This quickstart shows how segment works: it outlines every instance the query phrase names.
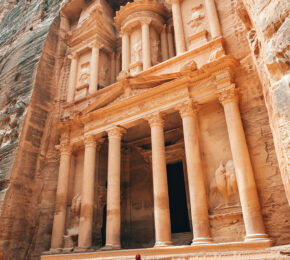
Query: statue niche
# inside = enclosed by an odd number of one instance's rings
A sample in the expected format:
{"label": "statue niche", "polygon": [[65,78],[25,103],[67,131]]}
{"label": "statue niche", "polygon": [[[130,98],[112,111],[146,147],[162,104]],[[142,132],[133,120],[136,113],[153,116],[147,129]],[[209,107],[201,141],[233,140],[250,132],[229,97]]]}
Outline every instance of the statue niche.
{"label": "statue niche", "polygon": [[159,55],[160,57],[159,48],[160,41],[156,39],[152,39],[151,37],[152,46],[151,47],[152,55],[151,53],[152,57],[152,65],[155,65],[159,63]]}
{"label": "statue niche", "polygon": [[141,42],[139,41],[135,43],[132,48],[131,57],[131,63],[134,64],[141,61],[142,59],[142,49]]}
{"label": "statue niche", "polygon": [[79,80],[79,85],[82,86],[89,84],[90,73],[89,66],[89,62],[85,63],[81,65]]}
{"label": "statue niche", "polygon": [[81,206],[81,195],[79,194],[77,194],[73,197],[70,209],[70,215],[69,213],[70,218],[69,225],[67,229],[67,235],[64,236],[64,247],[67,248],[73,248],[77,246],[78,233],[79,225],[80,214]]}
{"label": "statue niche", "polygon": [[237,184],[234,164],[232,160],[230,160],[224,165],[222,161],[217,169],[216,169],[214,177],[210,185],[210,208],[224,208],[236,206],[239,206],[239,201],[238,188]]}

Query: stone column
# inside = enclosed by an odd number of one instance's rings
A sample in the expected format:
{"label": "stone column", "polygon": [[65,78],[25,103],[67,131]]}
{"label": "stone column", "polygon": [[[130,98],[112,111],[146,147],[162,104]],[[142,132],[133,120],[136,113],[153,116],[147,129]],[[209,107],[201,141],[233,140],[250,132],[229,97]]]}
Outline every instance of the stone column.
{"label": "stone column", "polygon": [[175,56],[174,45],[173,37],[172,32],[172,25],[169,25],[167,28],[167,32],[168,46],[168,50],[169,58],[171,58]]}
{"label": "stone column", "polygon": [[208,20],[210,29],[210,32],[213,39],[218,37],[222,36],[221,31],[219,20],[215,4],[215,0],[205,0],[205,6]]}
{"label": "stone column", "polygon": [[168,43],[167,38],[166,25],[164,25],[162,30],[161,33],[161,49],[162,57],[162,61],[164,61],[168,59]]}
{"label": "stone column", "polygon": [[122,34],[122,71],[127,71],[129,69],[130,59],[130,38],[128,32],[123,31]]}
{"label": "stone column", "polygon": [[188,179],[190,199],[193,233],[194,235],[193,244],[202,243],[206,243],[211,242],[208,214],[208,207],[206,191],[204,180],[204,175],[202,166],[202,162],[200,154],[198,130],[197,107],[191,100],[176,107],[179,111],[182,118],[184,137],[185,148]]}
{"label": "stone column", "polygon": [[107,211],[106,234],[106,244],[105,249],[118,249],[121,247],[120,238],[121,221],[120,210],[120,178],[121,156],[121,136],[126,130],[120,127],[114,127],[108,131],[109,146],[108,157],[108,161],[107,198]]}
{"label": "stone column", "polygon": [[91,136],[87,136],[84,140],[85,147],[84,164],[83,178],[82,185],[81,206],[79,227],[78,246],[79,249],[85,249],[91,247],[92,243],[92,234],[93,218],[94,196],[95,190],[94,192],[95,180],[95,166],[96,150],[99,150],[102,139],[96,141],[95,137]]}
{"label": "stone column", "polygon": [[151,56],[150,51],[151,53],[150,46],[150,28],[149,28],[151,21],[151,19],[144,19],[141,21],[142,37],[142,52],[143,66],[143,70],[145,70],[151,67]]}
{"label": "stone column", "polygon": [[175,34],[176,51],[177,55],[179,55],[186,51],[185,37],[183,23],[182,17],[180,4],[182,0],[167,0],[168,3],[172,5],[172,10],[173,22]]}
{"label": "stone column", "polygon": [[71,61],[70,74],[69,78],[69,82],[67,94],[67,102],[71,102],[74,101],[75,92],[77,80],[78,66],[78,55],[76,54],[72,54],[68,56]]}
{"label": "stone column", "polygon": [[116,77],[116,60],[115,58],[116,56],[114,51],[112,54],[111,52],[111,84],[115,83]]}
{"label": "stone column", "polygon": [[254,175],[248,150],[244,131],[238,105],[238,97],[237,90],[234,84],[223,90],[219,91],[220,94],[219,99],[224,108],[225,115],[231,149],[235,168],[238,187],[241,204],[245,226],[246,232],[245,240],[256,240],[267,239],[264,226],[255,182]]}
{"label": "stone column", "polygon": [[163,130],[164,122],[160,113],[156,113],[146,118],[150,124],[151,130],[152,154],[153,183],[154,203],[154,210],[155,232],[155,239],[156,237],[155,247],[162,247],[172,245],[171,238],[171,226],[170,217],[169,202],[168,187],[167,178],[166,161],[164,139],[164,134]]}
{"label": "stone column", "polygon": [[117,77],[120,71],[120,66],[121,68],[120,63],[120,58],[121,54],[119,53],[117,53],[116,56],[116,69],[115,67],[116,77]]}
{"label": "stone column", "polygon": [[90,73],[90,81],[89,90],[89,94],[92,94],[96,92],[98,88],[98,81],[99,63],[99,57],[100,47],[98,44],[94,43],[95,44],[91,45],[92,52],[91,56]]}
{"label": "stone column", "polygon": [[56,203],[54,217],[52,233],[51,244],[51,251],[57,251],[63,247],[63,238],[65,230],[66,213],[67,207],[68,186],[69,182],[70,164],[71,157],[72,151],[72,147],[68,144],[60,145],[60,161],[58,181],[57,188],[56,199]]}

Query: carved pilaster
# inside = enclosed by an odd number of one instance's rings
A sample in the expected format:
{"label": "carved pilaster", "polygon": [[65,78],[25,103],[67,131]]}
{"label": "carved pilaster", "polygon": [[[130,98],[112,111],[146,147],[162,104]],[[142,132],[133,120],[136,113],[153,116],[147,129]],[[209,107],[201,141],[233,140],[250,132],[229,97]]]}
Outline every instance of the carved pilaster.
{"label": "carved pilaster", "polygon": [[164,124],[164,115],[162,113],[158,112],[156,113],[155,113],[151,115],[150,115],[143,119],[147,120],[151,128],[154,126],[162,126],[163,128]]}
{"label": "carved pilaster", "polygon": [[217,92],[219,95],[219,100],[223,105],[227,103],[233,102],[238,103],[239,98],[238,97],[238,89],[234,87],[236,86],[233,83],[232,85],[226,88],[222,89]]}

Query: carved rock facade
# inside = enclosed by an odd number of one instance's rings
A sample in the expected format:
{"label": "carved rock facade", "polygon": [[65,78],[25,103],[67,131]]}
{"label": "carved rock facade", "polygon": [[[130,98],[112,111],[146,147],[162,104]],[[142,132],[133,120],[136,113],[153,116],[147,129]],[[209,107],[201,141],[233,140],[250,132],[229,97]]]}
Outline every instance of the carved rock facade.
{"label": "carved rock facade", "polygon": [[[0,253],[9,259],[43,259],[68,259],[76,257],[78,252],[86,252],[85,257],[134,257],[138,252],[125,249],[144,248],[139,253],[147,257],[162,257],[157,249],[164,246],[168,258],[190,259],[202,253],[213,259],[217,257],[236,257],[237,251],[241,259],[247,259],[247,254],[274,258],[282,250],[273,246],[289,244],[290,221],[289,206],[288,149],[287,92],[289,68],[286,36],[289,29],[287,15],[287,1],[259,1],[253,5],[249,1],[211,0],[136,0],[132,1],[102,0],[72,0],[55,3],[48,1],[4,1],[0,3],[0,24],[4,37],[0,42],[0,51],[5,54],[0,59],[0,76],[3,86],[0,90]],[[24,21],[12,25],[16,13],[23,14]],[[184,245],[182,250],[171,246]],[[273,9],[277,12],[273,15],[267,15]]]}

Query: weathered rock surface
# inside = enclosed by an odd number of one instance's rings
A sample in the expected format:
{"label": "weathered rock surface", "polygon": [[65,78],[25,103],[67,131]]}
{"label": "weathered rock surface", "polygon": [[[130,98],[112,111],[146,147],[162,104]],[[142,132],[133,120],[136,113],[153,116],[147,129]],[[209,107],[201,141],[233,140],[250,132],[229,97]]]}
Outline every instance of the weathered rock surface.
{"label": "weathered rock surface", "polygon": [[[290,70],[289,57],[290,33],[290,22],[289,18],[290,4],[288,0],[260,0],[258,1],[243,1],[246,8],[252,24],[249,27],[248,37],[252,51],[252,55],[258,71],[263,88],[264,97],[270,120],[269,120],[273,135],[276,152],[282,177],[288,200],[290,203],[290,170],[289,166],[290,156],[289,148],[290,140],[290,123],[289,119],[290,111],[290,90],[289,86],[290,82],[289,74]],[[239,10],[244,10],[240,4]],[[246,10],[242,11],[246,17]]]}
{"label": "weathered rock surface", "polygon": [[[47,152],[49,145],[54,143],[55,135],[49,136],[49,131],[44,131],[45,128],[49,129],[53,119],[50,112],[56,107],[55,100],[57,93],[55,86],[58,78],[55,70],[62,60],[63,49],[61,47],[59,28],[60,22],[58,11],[62,1],[21,1],[17,2],[2,0],[0,4],[0,109],[0,221],[0,251],[3,251],[5,259],[30,259],[33,255],[36,234],[41,228],[41,214],[48,217],[52,215],[42,211],[41,208],[48,211],[53,210],[55,181],[57,177],[50,174],[46,177],[46,171],[41,171],[46,162],[56,159],[47,159]],[[41,203],[44,194],[50,194],[50,204]],[[53,175],[58,173],[52,170]]]}
{"label": "weathered rock surface", "polygon": [[[49,250],[59,163],[59,157],[54,145],[58,143],[58,134],[51,128],[60,118],[60,107],[66,95],[66,83],[69,71],[69,60],[64,58],[67,49],[63,42],[64,33],[58,11],[63,1],[31,1],[21,0],[17,4],[9,0],[0,0],[0,248],[6,259],[38,259],[41,252]],[[284,188],[290,201],[289,146],[290,139],[289,72],[289,0],[273,0],[245,1],[243,6],[242,0],[215,0],[225,40],[227,53],[233,55],[240,60],[241,65],[235,79],[240,91],[240,108],[253,165],[262,211],[267,232],[276,245],[290,244],[290,214]],[[127,180],[122,180],[125,192],[121,201],[125,217],[122,224],[122,235],[126,238],[125,247],[136,246],[150,240],[149,246],[153,245],[154,228],[153,224],[151,180],[145,180],[140,172],[146,168],[149,176],[150,170],[139,157],[134,159],[133,168],[132,188]],[[222,108],[214,103],[208,112],[201,109],[201,143],[204,160],[211,158],[204,166],[209,182],[219,156],[232,156],[227,148],[228,140],[220,136],[226,131]],[[229,240],[230,235],[235,232],[237,239],[241,240],[245,234],[242,214],[219,222],[214,215],[210,220],[214,240],[218,242]],[[102,185],[97,188],[98,193],[93,236],[97,245],[101,239],[100,229],[102,224],[106,179],[106,152],[104,152],[102,162]],[[128,234],[131,227],[131,222],[134,227],[132,234],[140,237],[140,241],[133,240]],[[212,147],[212,142],[219,142],[225,150],[224,154],[220,155],[220,147]],[[112,5],[117,9],[116,1],[111,0]],[[258,73],[264,90],[257,79]],[[135,194],[139,200],[130,197]],[[126,213],[132,210],[132,216]],[[263,100],[264,93],[266,108]]]}

